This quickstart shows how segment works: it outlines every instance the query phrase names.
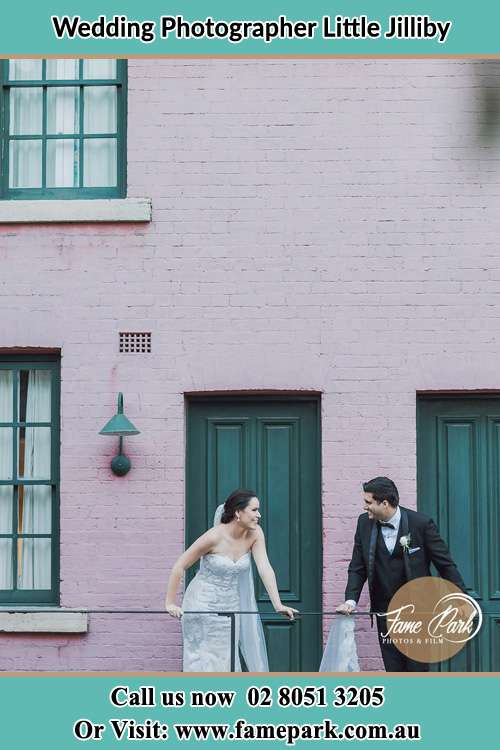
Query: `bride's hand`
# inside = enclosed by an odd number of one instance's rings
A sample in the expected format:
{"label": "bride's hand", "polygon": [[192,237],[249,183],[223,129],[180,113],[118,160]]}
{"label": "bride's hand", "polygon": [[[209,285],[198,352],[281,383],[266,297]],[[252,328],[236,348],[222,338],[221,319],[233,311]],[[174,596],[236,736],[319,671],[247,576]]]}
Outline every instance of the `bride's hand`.
{"label": "bride's hand", "polygon": [[166,603],[165,608],[168,613],[172,616],[180,619],[182,617],[183,613],[181,608],[175,604],[173,603]]}
{"label": "bride's hand", "polygon": [[290,620],[294,621],[294,615],[299,612],[298,611],[298,610],[281,604],[277,607],[275,609],[276,612],[282,614]]}

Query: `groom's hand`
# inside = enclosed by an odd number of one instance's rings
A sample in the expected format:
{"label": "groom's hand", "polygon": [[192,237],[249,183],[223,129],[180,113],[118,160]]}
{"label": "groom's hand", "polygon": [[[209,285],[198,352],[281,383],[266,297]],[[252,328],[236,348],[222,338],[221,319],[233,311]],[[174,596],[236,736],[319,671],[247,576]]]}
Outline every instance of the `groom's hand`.
{"label": "groom's hand", "polygon": [[350,615],[355,609],[356,608],[356,604],[350,601],[347,601],[342,604],[337,606],[336,611],[338,613],[346,615]]}

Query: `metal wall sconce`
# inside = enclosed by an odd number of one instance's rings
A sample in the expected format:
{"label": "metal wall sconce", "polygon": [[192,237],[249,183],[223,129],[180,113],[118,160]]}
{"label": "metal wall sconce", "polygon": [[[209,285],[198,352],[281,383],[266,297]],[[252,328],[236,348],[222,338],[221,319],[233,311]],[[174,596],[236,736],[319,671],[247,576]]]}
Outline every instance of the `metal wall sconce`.
{"label": "metal wall sconce", "polygon": [[123,454],[123,437],[140,434],[140,432],[128,419],[123,413],[123,395],[120,391],[118,395],[118,409],[116,414],[112,417],[100,431],[99,434],[108,436],[111,435],[119,436],[119,453],[111,460],[111,469],[116,476],[123,476],[127,474],[131,467],[131,462],[129,458]]}

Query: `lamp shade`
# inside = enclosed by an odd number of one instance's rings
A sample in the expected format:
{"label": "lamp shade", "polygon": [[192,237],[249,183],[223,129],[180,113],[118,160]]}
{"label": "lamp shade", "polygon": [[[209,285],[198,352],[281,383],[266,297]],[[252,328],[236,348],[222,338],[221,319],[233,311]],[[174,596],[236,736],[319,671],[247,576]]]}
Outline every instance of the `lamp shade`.
{"label": "lamp shade", "polygon": [[99,434],[103,435],[126,436],[141,434],[140,432],[123,413],[123,397],[122,393],[118,393],[118,410],[116,415],[112,417],[100,431]]}

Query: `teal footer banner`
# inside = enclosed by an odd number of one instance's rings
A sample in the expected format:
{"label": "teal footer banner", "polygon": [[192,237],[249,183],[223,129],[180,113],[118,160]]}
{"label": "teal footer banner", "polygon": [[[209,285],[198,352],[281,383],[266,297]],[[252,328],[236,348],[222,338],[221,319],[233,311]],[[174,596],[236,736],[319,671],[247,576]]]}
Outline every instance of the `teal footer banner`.
{"label": "teal footer banner", "polygon": [[172,676],[115,674],[102,676],[5,676],[0,679],[1,726],[0,739],[1,747],[25,750],[40,747],[62,750],[81,746],[110,748],[133,742],[135,747],[199,747],[230,746],[234,748],[265,742],[274,747],[321,747],[332,743],[381,748],[410,743],[426,749],[488,747],[496,732],[500,675],[433,675],[404,677],[381,675],[312,675]]}

